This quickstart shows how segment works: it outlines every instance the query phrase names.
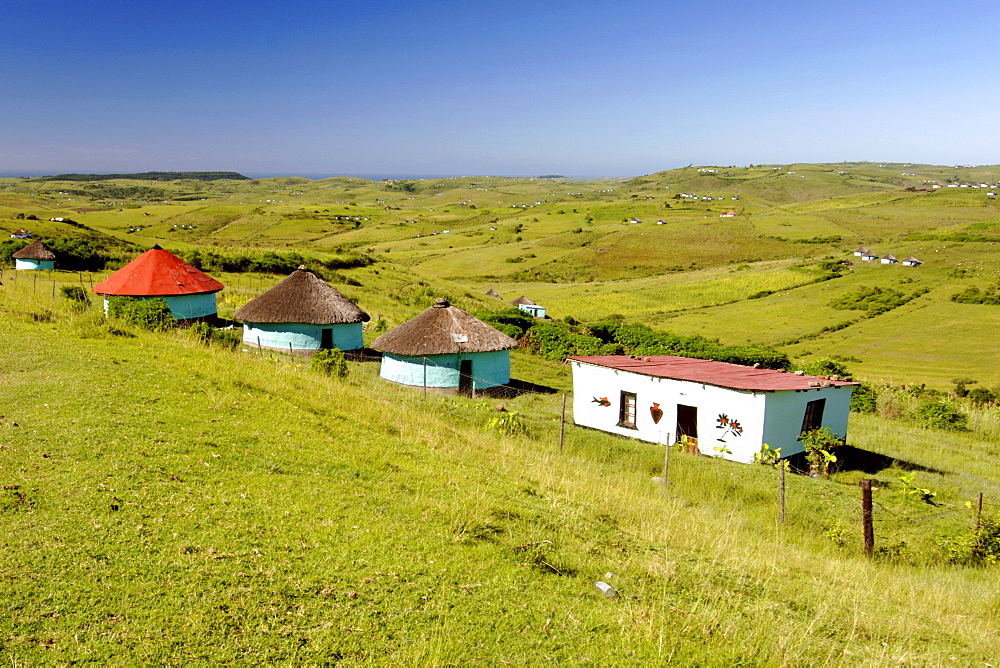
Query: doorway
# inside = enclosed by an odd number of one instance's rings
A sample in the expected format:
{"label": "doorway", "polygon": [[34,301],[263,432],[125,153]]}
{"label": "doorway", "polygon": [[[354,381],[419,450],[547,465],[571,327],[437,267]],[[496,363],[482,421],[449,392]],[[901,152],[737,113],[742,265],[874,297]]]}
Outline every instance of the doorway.
{"label": "doorway", "polygon": [[325,328],[321,330],[321,341],[320,348],[324,350],[329,350],[334,347],[333,342],[333,332],[332,328]]}
{"label": "doorway", "polygon": [[467,395],[472,394],[473,388],[472,360],[461,360],[459,371],[460,374],[458,392],[463,395]]}
{"label": "doorway", "polygon": [[687,443],[697,446],[698,431],[697,430],[697,407],[677,404],[677,413],[676,436],[677,442]]}

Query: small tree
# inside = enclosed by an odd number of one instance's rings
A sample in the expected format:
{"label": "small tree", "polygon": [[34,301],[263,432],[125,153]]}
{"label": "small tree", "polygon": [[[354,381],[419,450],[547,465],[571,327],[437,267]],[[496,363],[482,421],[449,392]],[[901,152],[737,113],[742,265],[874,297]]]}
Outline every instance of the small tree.
{"label": "small tree", "polygon": [[320,350],[313,354],[311,361],[311,367],[313,370],[333,377],[342,379],[347,377],[349,371],[344,354],[341,350],[334,348],[335,349]]}
{"label": "small tree", "polygon": [[806,451],[806,458],[810,468],[810,475],[815,476],[821,475],[825,477],[829,475],[829,465],[837,461],[837,457],[831,451],[843,444],[841,438],[827,427],[823,427],[805,432],[799,437]]}

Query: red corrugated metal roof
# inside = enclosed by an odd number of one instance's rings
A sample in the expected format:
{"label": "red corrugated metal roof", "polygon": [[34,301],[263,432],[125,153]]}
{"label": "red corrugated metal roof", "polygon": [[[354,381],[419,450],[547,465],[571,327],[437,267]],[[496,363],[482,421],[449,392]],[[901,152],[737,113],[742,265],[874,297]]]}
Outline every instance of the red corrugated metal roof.
{"label": "red corrugated metal roof", "polygon": [[184,262],[169,252],[155,246],[94,287],[94,292],[107,295],[140,296],[168,296],[217,292],[225,288],[222,284],[188,263]]}
{"label": "red corrugated metal roof", "polygon": [[568,360],[650,376],[681,380],[735,389],[763,391],[806,390],[825,385],[832,386],[858,385],[852,382],[827,380],[816,377],[708,360],[673,356],[577,356]]}

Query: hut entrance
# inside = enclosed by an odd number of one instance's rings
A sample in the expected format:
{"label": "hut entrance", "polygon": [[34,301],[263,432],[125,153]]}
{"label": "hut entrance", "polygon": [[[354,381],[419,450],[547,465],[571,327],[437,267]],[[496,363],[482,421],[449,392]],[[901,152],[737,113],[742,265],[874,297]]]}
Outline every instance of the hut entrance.
{"label": "hut entrance", "polygon": [[696,445],[698,436],[697,429],[697,407],[677,404],[677,414],[676,437],[678,442]]}
{"label": "hut entrance", "polygon": [[333,332],[332,328],[326,328],[321,330],[321,339],[320,348],[324,350],[328,350],[334,348],[333,341]]}
{"label": "hut entrance", "polygon": [[459,394],[467,395],[472,393],[473,387],[472,364],[472,360],[461,360],[459,370],[460,374],[458,390]]}

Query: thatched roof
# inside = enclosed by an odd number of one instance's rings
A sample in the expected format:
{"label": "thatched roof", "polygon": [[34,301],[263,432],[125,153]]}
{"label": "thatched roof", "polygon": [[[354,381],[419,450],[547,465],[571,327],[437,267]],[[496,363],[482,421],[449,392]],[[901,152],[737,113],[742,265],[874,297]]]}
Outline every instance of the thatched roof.
{"label": "thatched roof", "polygon": [[342,294],[304,267],[300,267],[277,285],[235,311],[235,319],[257,323],[301,323],[318,325],[360,323],[370,320],[370,316]]}
{"label": "thatched roof", "polygon": [[492,297],[497,299],[501,299],[500,294],[496,293],[492,288],[485,293],[486,296]]}
{"label": "thatched roof", "polygon": [[537,304],[525,296],[522,296],[510,302],[510,304],[515,306],[522,305],[537,305]]}
{"label": "thatched roof", "polygon": [[33,260],[44,261],[53,261],[57,259],[55,253],[39,240],[35,240],[27,246],[11,255],[15,259]]}
{"label": "thatched roof", "polygon": [[463,352],[487,352],[512,349],[518,346],[515,340],[459,308],[450,305],[447,300],[439,299],[437,303],[412,319],[378,337],[371,345],[376,350],[398,355],[413,356],[448,354]]}

